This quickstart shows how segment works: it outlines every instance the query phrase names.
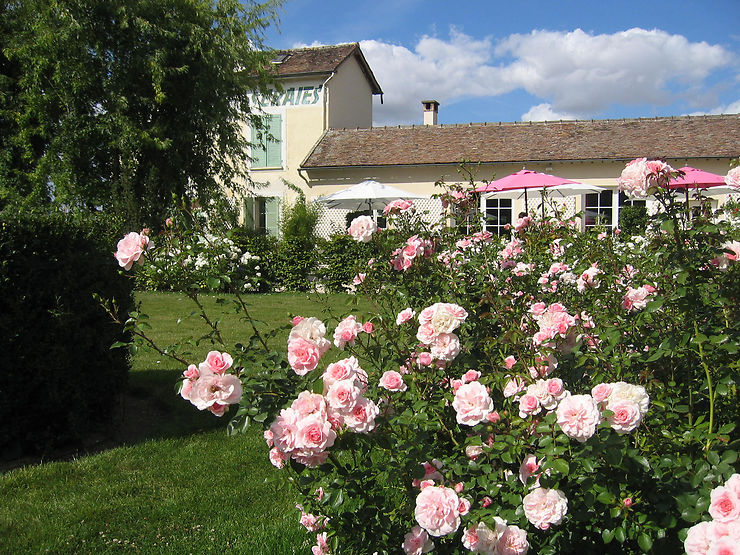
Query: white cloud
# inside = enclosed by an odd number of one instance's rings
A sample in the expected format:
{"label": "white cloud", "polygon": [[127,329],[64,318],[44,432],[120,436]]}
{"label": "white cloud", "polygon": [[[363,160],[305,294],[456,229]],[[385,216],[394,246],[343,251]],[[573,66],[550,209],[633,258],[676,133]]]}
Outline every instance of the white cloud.
{"label": "white cloud", "polygon": [[421,99],[436,99],[444,106],[471,97],[493,97],[517,90],[523,90],[545,102],[531,108],[523,117],[564,119],[593,117],[613,105],[668,105],[680,94],[690,95],[704,92],[704,80],[718,70],[729,65],[734,57],[723,47],[702,42],[691,42],[681,35],[673,35],[663,31],[634,28],[619,33],[594,35],[578,29],[572,32],[534,31],[528,34],[514,34],[494,44],[493,38],[475,39],[452,28],[448,41],[424,35],[413,49],[377,41],[362,41],[361,46],[385,94],[384,105],[374,107],[376,124],[421,122]]}
{"label": "white cloud", "polygon": [[685,115],[690,115],[694,116],[699,115],[708,115],[731,114],[740,114],[740,98],[738,100],[727,105],[722,105],[708,111],[700,111],[691,113]]}
{"label": "white cloud", "polygon": [[549,121],[570,120],[579,119],[572,114],[561,112],[555,112],[549,103],[543,103],[531,107],[521,118],[522,121]]}

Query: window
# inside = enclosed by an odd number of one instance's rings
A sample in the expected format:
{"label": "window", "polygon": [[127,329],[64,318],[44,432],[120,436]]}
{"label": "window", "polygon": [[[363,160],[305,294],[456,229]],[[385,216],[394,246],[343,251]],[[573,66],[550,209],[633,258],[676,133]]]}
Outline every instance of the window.
{"label": "window", "polygon": [[597,226],[603,226],[607,228],[612,228],[612,216],[613,212],[612,203],[612,191],[608,190],[600,193],[594,193],[586,194],[585,213],[585,229],[590,229]]}
{"label": "window", "polygon": [[276,197],[250,197],[245,199],[244,204],[244,226],[256,230],[261,231],[268,235],[277,236],[279,231],[279,199]]}
{"label": "window", "polygon": [[252,144],[251,155],[252,157],[251,168],[282,168],[283,163],[282,156],[282,117],[278,114],[269,114],[263,117],[264,128],[260,129],[253,126],[251,137]]}
{"label": "window", "polygon": [[500,235],[509,233],[505,226],[512,223],[512,199],[485,199],[485,229],[495,234]]}

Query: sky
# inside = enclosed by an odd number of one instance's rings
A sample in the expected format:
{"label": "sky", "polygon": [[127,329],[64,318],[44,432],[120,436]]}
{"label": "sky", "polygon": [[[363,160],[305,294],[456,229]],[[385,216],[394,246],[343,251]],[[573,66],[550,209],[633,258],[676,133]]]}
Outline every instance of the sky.
{"label": "sky", "polygon": [[266,44],[276,49],[358,42],[383,92],[383,105],[374,97],[373,125],[407,125],[423,123],[421,100],[437,100],[440,104],[438,120],[441,124],[495,122],[653,117],[729,113],[740,113],[740,0],[508,0],[285,0],[280,13],[280,25],[267,29]]}

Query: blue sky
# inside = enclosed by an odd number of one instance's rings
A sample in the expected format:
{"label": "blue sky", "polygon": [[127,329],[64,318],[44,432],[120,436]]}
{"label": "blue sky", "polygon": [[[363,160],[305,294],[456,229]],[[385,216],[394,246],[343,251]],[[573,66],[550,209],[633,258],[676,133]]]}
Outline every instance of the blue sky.
{"label": "blue sky", "polygon": [[740,112],[740,0],[508,0],[373,0],[284,0],[279,29],[268,29],[267,45],[277,48],[358,42],[384,92],[384,104],[375,98],[374,125],[422,123],[421,99],[435,99],[440,102],[439,123],[456,123],[537,120],[646,117]]}

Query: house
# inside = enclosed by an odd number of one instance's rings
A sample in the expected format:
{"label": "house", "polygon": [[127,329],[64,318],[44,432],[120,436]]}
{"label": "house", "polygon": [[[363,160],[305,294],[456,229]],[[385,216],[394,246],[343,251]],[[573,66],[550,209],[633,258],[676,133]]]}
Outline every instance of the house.
{"label": "house", "polygon": [[252,181],[265,185],[257,190],[258,196],[245,199],[243,212],[245,223],[273,234],[277,233],[280,206],[282,202],[291,202],[295,195],[286,183],[305,189],[309,186],[299,172],[301,163],[326,130],[344,128],[366,128],[372,126],[372,99],[374,95],[382,95],[382,91],[360,49],[358,43],[280,51],[272,60],[283,91],[271,99],[254,98],[253,102],[265,116],[263,133],[254,128],[246,129],[247,137],[253,145],[250,165]]}
{"label": "house", "polygon": [[[525,168],[608,189],[603,192],[569,197],[560,203],[571,214],[583,210],[587,214],[585,227],[599,223],[614,227],[618,224],[619,207],[632,202],[616,191],[616,182],[626,162],[638,157],[662,158],[675,168],[691,166],[722,175],[728,172],[730,159],[740,157],[740,115],[693,116],[605,120],[437,125],[439,103],[433,100],[422,100],[424,125],[372,127],[372,96],[383,93],[357,44],[285,51],[275,62],[285,90],[274,105],[265,107],[265,111],[274,121],[276,142],[267,144],[265,157],[259,152],[252,167],[255,181],[268,181],[264,200],[253,203],[253,219],[259,228],[262,216],[280,198],[291,201],[282,179],[300,186],[310,201],[370,178],[415,194],[429,195],[441,192],[434,184],[442,179],[446,184],[468,180],[458,173],[461,161],[472,161],[477,185]],[[491,231],[498,231],[525,207],[523,199],[500,199],[484,196],[481,203]],[[328,235],[345,227],[342,215],[328,209],[322,216],[322,233]]]}

